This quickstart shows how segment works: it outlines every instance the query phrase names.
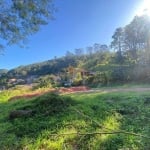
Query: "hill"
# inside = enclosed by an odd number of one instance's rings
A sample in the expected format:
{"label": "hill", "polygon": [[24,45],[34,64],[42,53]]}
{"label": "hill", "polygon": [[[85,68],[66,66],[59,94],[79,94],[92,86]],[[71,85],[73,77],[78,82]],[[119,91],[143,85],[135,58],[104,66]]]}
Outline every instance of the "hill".
{"label": "hill", "polygon": [[57,58],[43,62],[29,65],[25,66],[21,66],[8,71],[3,70],[3,74],[1,74],[0,80],[1,86],[11,87],[15,85],[22,84],[30,84],[36,82],[42,82],[40,86],[44,85],[45,86],[51,84],[51,86],[63,86],[64,84],[73,85],[79,85],[98,86],[116,84],[131,82],[145,83],[149,83],[150,79],[149,74],[150,74],[149,63],[133,62],[128,58],[124,58],[124,62],[122,63],[118,62],[117,57],[118,59],[117,53],[113,52],[108,49],[101,49],[99,45],[99,49],[90,53],[74,54],[69,54],[63,57]]}
{"label": "hill", "polygon": [[[112,37],[112,41],[110,46],[103,44],[95,44],[91,46],[87,46],[85,49],[81,48],[75,49],[74,53],[67,51],[65,56],[60,58],[56,58],[40,63],[33,64],[26,66],[21,66],[17,68],[10,70],[2,75],[1,74],[0,81],[0,85],[3,86],[10,87],[17,84],[24,84],[33,83],[33,80],[29,79],[38,78],[38,82],[42,82],[39,86],[48,86],[50,81],[52,86],[75,85],[82,85],[95,86],[108,85],[116,83],[137,82],[150,83],[150,67],[149,69],[150,61],[150,56],[149,49],[150,51],[149,34],[149,24],[150,26],[149,16],[144,15],[142,16],[135,16],[129,24],[124,27],[120,27],[116,29]],[[11,84],[13,80],[15,83]]]}
{"label": "hill", "polygon": [[6,69],[0,69],[0,76],[3,74],[5,74],[9,71]]}

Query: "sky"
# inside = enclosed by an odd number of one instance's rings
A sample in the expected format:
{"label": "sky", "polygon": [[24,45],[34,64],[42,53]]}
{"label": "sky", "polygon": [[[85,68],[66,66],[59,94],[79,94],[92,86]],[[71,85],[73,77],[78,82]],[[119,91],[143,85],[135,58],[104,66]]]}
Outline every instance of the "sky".
{"label": "sky", "polygon": [[55,19],[49,22],[49,24],[41,27],[40,31],[28,38],[28,41],[26,45],[26,48],[22,48],[16,45],[10,46],[6,48],[3,55],[0,55],[0,69],[11,69],[19,66],[26,65],[51,59],[53,59],[55,56],[60,57],[65,55],[67,50],[68,51],[74,52],[74,49],[79,48],[86,48],[87,46],[91,46],[95,43],[104,44],[110,44],[112,35],[117,27],[123,27],[129,23],[137,13],[137,11],[143,0],[54,0],[54,3],[57,10],[54,15]]}

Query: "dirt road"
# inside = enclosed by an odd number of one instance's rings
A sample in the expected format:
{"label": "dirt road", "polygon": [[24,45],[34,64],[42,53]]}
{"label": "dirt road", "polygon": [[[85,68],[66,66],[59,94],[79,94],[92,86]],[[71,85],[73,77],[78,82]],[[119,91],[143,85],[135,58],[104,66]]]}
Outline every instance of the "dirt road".
{"label": "dirt road", "polygon": [[142,87],[144,88],[140,87],[132,87],[124,88],[120,87],[122,88],[110,88],[98,89],[94,89],[86,91],[87,92],[104,92],[108,93],[113,92],[150,92],[150,88],[148,87]]}

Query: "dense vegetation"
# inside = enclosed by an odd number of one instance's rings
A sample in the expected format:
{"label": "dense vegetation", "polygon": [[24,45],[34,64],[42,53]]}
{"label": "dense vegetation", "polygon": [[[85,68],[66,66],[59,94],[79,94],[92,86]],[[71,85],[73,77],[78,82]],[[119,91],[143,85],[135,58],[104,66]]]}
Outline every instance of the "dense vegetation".
{"label": "dense vegetation", "polygon": [[41,25],[43,25],[47,24],[50,19],[52,19],[52,16],[54,11],[54,7],[52,3],[52,0],[46,0],[42,1],[34,0],[14,0],[4,1],[2,0],[0,3],[0,8],[1,6],[0,13],[0,24],[1,22],[0,31],[0,41],[1,39],[0,46],[0,52],[6,45],[19,44],[24,45],[25,41],[26,41],[27,37],[35,33],[40,30]]}
{"label": "dense vegetation", "polygon": [[[108,150],[127,149],[146,150],[150,149],[150,145],[149,141],[150,135],[149,121],[150,113],[150,97],[149,93],[139,93],[135,92],[119,93],[105,93],[73,94],[69,96],[60,96],[53,94],[48,94],[28,100],[24,99],[20,99],[16,101],[7,101],[12,96],[17,94],[15,90],[0,92],[1,99],[0,106],[1,113],[0,120],[0,141],[1,149],[5,150],[6,149],[39,149],[62,150],[66,149],[69,150],[77,149],[90,150],[97,150],[101,149]],[[28,116],[22,116],[11,118],[10,113],[15,110],[32,110],[32,114]]]}

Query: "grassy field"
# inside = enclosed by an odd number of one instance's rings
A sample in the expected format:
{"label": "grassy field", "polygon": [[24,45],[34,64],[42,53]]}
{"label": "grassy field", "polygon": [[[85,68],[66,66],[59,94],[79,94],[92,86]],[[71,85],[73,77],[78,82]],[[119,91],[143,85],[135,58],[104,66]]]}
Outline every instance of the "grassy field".
{"label": "grassy field", "polygon": [[[13,91],[7,91],[0,93],[0,149],[5,150],[16,150],[20,149],[27,150],[150,150],[150,96],[149,92],[113,92],[81,93],[60,96],[53,94],[47,94],[39,97],[26,100],[27,99],[22,99],[14,101],[7,101],[11,97],[21,93],[15,90]],[[10,118],[10,113],[14,110],[32,110],[32,114],[29,116],[24,116],[16,118]]]}

